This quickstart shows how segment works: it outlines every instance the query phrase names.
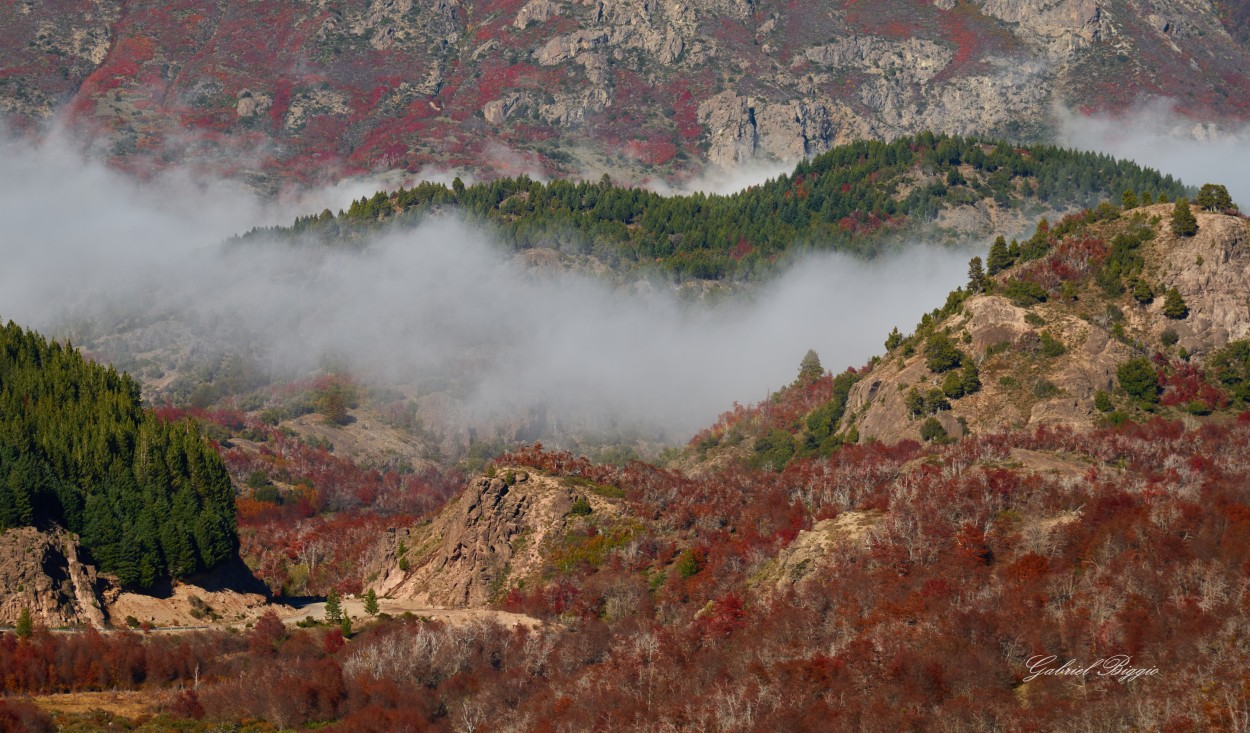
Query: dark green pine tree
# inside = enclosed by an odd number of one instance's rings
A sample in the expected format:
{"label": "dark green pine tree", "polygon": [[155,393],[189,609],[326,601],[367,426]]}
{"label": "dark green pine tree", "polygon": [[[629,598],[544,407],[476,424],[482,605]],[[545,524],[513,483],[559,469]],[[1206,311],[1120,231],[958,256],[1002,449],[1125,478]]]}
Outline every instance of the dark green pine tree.
{"label": "dark green pine tree", "polygon": [[34,502],[31,496],[31,490],[34,484],[33,457],[27,454],[10,465],[7,480],[7,488],[11,504],[5,508],[5,514],[11,518],[11,526],[26,526],[34,523]]}
{"label": "dark green pine tree", "polygon": [[115,573],[122,564],[122,550],[118,542],[121,524],[120,518],[115,514],[108,496],[102,492],[95,492],[87,496],[83,514],[83,522],[80,534],[83,545],[90,548],[92,556],[101,567],[109,568]]}
{"label": "dark green pine tree", "polygon": [[[110,530],[117,533],[118,540],[113,547],[113,552],[107,566],[102,558],[98,558],[102,567],[106,567],[109,571],[116,575],[123,586],[137,586],[142,587],[142,582],[145,576],[143,556],[145,549],[138,544],[137,534],[131,527],[124,525],[113,525]],[[93,549],[92,556],[96,556]]]}
{"label": "dark green pine tree", "polygon": [[1186,199],[1182,198],[1177,200],[1173,208],[1171,219],[1171,230],[1174,235],[1181,237],[1193,237],[1197,232],[1199,227],[1196,218],[1193,214]]}
{"label": "dark green pine tree", "polygon": [[1236,209],[1226,187],[1222,185],[1207,183],[1202,186],[1195,200],[1195,204],[1204,210],[1213,211],[1228,211]]}
{"label": "dark green pine tree", "polygon": [[133,526],[129,541],[139,548],[140,554],[138,560],[138,586],[149,587],[167,574],[167,560],[160,550],[160,525],[155,509],[150,502],[138,510],[138,518]]}
{"label": "dark green pine tree", "polygon": [[1142,279],[1137,279],[1132,286],[1132,295],[1137,302],[1143,305],[1147,305],[1153,302],[1155,296],[1153,291],[1148,282]]}
{"label": "dark green pine tree", "polygon": [[962,392],[966,395],[975,393],[980,389],[981,385],[978,369],[972,360],[967,359],[961,371],[961,386]]}
{"label": "dark green pine tree", "polygon": [[904,342],[904,338],[896,325],[892,330],[885,340],[884,345],[887,351],[892,351]]}
{"label": "dark green pine tree", "polygon": [[959,366],[967,359],[951,340],[947,334],[940,332],[932,334],[927,340],[925,348],[926,366],[935,373],[943,373]]}
{"label": "dark green pine tree", "polygon": [[331,590],[327,596],[325,603],[325,621],[328,623],[339,623],[343,616],[341,604],[341,598],[337,591]]}
{"label": "dark green pine tree", "polygon": [[969,263],[968,278],[969,278],[967,288],[968,292],[973,294],[981,292],[985,288],[986,275],[981,258],[978,256],[972,258]]}
{"label": "dark green pine tree", "polygon": [[806,383],[818,379],[824,375],[824,369],[816,352],[809,349],[801,360],[800,367],[797,379],[797,383]]}
{"label": "dark green pine tree", "polygon": [[995,275],[1011,266],[1013,260],[1008,251],[1008,247],[1005,238],[1000,234],[991,245],[986,262],[986,268],[989,275]]}
{"label": "dark green pine tree", "polygon": [[200,558],[192,534],[195,527],[198,504],[189,486],[184,486],[175,493],[170,508],[170,521],[165,522],[162,528],[161,548],[166,560],[170,573],[176,577],[184,577],[194,572],[200,565]]}
{"label": "dark green pine tree", "polygon": [[1189,313],[1187,305],[1183,298],[1177,289],[1173,287],[1166,292],[1163,308],[1164,315],[1172,319],[1185,319]]}
{"label": "dark green pine tree", "polygon": [[15,635],[20,639],[27,639],[33,634],[33,620],[29,608],[23,607],[19,615],[15,628]]}
{"label": "dark green pine tree", "polygon": [[1121,387],[1132,397],[1146,404],[1153,404],[1157,402],[1160,389],[1156,370],[1146,357],[1136,357],[1119,365],[1117,369],[1117,377]]}

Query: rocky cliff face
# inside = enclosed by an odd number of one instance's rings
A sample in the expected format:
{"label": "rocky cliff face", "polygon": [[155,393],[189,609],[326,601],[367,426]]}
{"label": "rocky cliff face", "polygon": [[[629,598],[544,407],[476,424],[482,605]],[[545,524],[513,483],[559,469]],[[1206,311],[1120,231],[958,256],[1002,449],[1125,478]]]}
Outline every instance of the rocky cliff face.
{"label": "rocky cliff face", "polygon": [[[881,0],[871,3],[762,0],[508,0],[371,0],[367,3],[239,2],[120,3],[102,0],[50,5],[29,0],[0,8],[0,111],[21,126],[48,120],[61,108],[72,125],[95,135],[98,145],[132,167],[160,166],[174,159],[217,166],[230,159],[231,172],[260,182],[428,166],[578,172],[597,168],[641,176],[645,170],[675,173],[760,159],[793,160],[854,138],[891,136],[923,130],[1032,137],[1045,136],[1054,104],[1113,112],[1144,96],[1174,96],[1193,117],[1218,121],[1250,116],[1250,52],[1225,29],[1211,4],[1197,0]],[[242,151],[251,166],[237,169]]]}
{"label": "rocky cliff face", "polygon": [[543,569],[545,553],[579,518],[570,511],[580,498],[600,516],[616,513],[609,500],[582,492],[558,480],[518,470],[501,472],[495,478],[479,477],[471,481],[459,498],[427,524],[393,533],[380,544],[378,553],[364,573],[374,578],[369,584],[380,596],[411,601],[433,608],[480,608],[497,599],[510,586]]}
{"label": "rocky cliff face", "polygon": [[[1141,249],[1146,263],[1143,277],[1160,293],[1175,287],[1189,308],[1183,319],[1167,318],[1163,312],[1165,300],[1161,295],[1147,305],[1137,304],[1129,295],[1107,300],[1091,289],[1077,295],[1075,301],[1056,299],[1024,309],[1001,295],[977,295],[966,301],[959,312],[936,325],[979,364],[981,390],[950,402],[950,408],[934,414],[950,436],[1040,425],[1063,425],[1087,431],[1103,417],[1093,404],[1096,392],[1115,389],[1117,366],[1135,356],[1164,349],[1174,335],[1173,349],[1183,349],[1192,363],[1200,365],[1206,355],[1232,341],[1250,336],[1250,313],[1246,297],[1250,290],[1250,250],[1244,218],[1208,213],[1198,213],[1199,231],[1193,238],[1174,237],[1167,226],[1171,205],[1158,205],[1137,210],[1155,222],[1156,236]],[[918,438],[921,421],[906,404],[909,391],[925,392],[942,386],[942,376],[929,370],[922,345],[910,353],[897,348],[851,390],[842,427],[855,426],[861,440],[877,439],[887,442]],[[1039,351],[1042,332],[1061,343],[1064,353],[1049,357]]]}
{"label": "rocky cliff face", "polygon": [[0,625],[14,625],[24,609],[29,610],[33,621],[52,627],[89,625],[102,628],[105,622],[105,600],[116,595],[109,582],[99,577],[94,568],[79,561],[77,538],[66,532],[45,533],[29,527],[6,530],[0,536]]}
{"label": "rocky cliff face", "polygon": [[237,558],[189,582],[175,581],[155,594],[124,591],[112,576],[102,575],[83,559],[76,535],[62,530],[42,531],[32,527],[19,527],[0,532],[0,626],[14,626],[24,609],[30,612],[32,621],[52,628],[92,626],[96,628],[124,625],[129,618],[156,626],[201,626],[252,621],[269,608],[288,613],[289,608],[271,605],[262,585]]}

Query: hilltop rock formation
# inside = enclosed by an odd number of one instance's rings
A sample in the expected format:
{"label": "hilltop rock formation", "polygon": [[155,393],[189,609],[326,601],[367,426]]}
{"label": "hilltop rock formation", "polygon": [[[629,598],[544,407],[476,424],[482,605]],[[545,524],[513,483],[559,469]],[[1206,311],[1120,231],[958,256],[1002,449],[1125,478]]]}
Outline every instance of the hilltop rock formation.
{"label": "hilltop rock formation", "polygon": [[601,515],[614,514],[611,502],[603,497],[585,493],[558,480],[524,471],[503,470],[495,477],[475,477],[459,497],[430,522],[411,529],[399,529],[386,538],[365,573],[375,579],[369,584],[380,596],[409,600],[435,608],[473,608],[486,606],[511,585],[542,569],[545,550],[579,519],[571,510],[579,499]]}
{"label": "hilltop rock formation", "polygon": [[[1244,218],[1211,213],[1198,213],[1199,231],[1195,237],[1175,237],[1167,226],[1171,205],[1157,205],[1132,212],[1154,221],[1155,237],[1141,247],[1145,264],[1142,279],[1153,284],[1156,296],[1147,306],[1133,302],[1127,294],[1105,302],[1092,289],[1077,295],[1075,301],[1055,299],[1025,308],[1001,294],[975,295],[964,302],[958,313],[935,325],[970,355],[980,368],[980,390],[949,402],[950,408],[933,413],[949,436],[1043,425],[1062,425],[1081,430],[1091,429],[1102,417],[1093,404],[1097,392],[1115,390],[1117,367],[1130,358],[1170,346],[1182,350],[1194,364],[1230,341],[1250,336],[1250,314],[1245,297],[1250,291],[1250,250]],[[861,439],[891,442],[917,438],[922,419],[916,416],[906,401],[912,389],[921,394],[942,387],[943,376],[928,369],[923,344],[894,350],[851,389],[842,428],[854,426]],[[1165,317],[1163,292],[1175,287],[1189,308],[1183,320]],[[1062,346],[1062,354],[1039,356],[1043,332]]]}
{"label": "hilltop rock formation", "polygon": [[21,127],[40,124],[59,114],[74,128],[95,136],[98,146],[133,169],[182,162],[215,165],[243,151],[253,166],[229,171],[261,184],[431,165],[519,173],[506,165],[520,150],[549,172],[609,170],[618,175],[687,174],[707,164],[727,166],[759,159],[795,160],[857,137],[889,138],[922,130],[1029,138],[1046,137],[1055,106],[1116,113],[1144,97],[1174,97],[1190,117],[1219,124],[1248,118],[1250,53],[1208,2],[1148,0],[885,0],[870,3],[691,0],[516,1],[376,0],[359,4],[192,2],[170,12],[161,4],[97,0],[67,8],[25,1],[0,8],[0,112]]}

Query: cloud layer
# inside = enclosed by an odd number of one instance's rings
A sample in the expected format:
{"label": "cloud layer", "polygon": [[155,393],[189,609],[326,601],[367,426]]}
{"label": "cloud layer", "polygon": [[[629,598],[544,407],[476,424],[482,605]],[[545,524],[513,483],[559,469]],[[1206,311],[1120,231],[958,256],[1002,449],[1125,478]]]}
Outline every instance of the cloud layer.
{"label": "cloud layer", "polygon": [[1061,141],[1071,147],[1102,152],[1121,158],[1127,158],[1178,178],[1190,186],[1210,183],[1225,184],[1233,198],[1244,207],[1250,206],[1250,127],[1226,128],[1189,119],[1179,113],[1177,103],[1166,98],[1142,102],[1120,116],[1083,116],[1065,112],[1059,114]]}
{"label": "cloud layer", "polygon": [[793,378],[803,352],[814,347],[833,370],[866,362],[895,324],[906,330],[963,280],[969,254],[921,246],[867,263],[843,256],[811,256],[750,297],[709,305],[685,303],[665,287],[614,286],[586,275],[529,269],[475,227],[447,218],[380,239],[361,253],[274,244],[223,248],[224,237],[255,225],[288,221],[297,213],[345,205],[344,192],[312,194],[285,206],[263,205],[237,187],[173,175],[142,185],[52,144],[8,143],[0,152],[8,162],[0,175],[0,316],[53,333],[64,333],[67,324],[94,338],[121,331],[131,351],[191,355],[218,350],[248,351],[280,374],[314,370],[328,358],[379,380],[413,384],[433,374],[463,377],[463,405],[478,419],[544,406],[553,420],[632,425],[659,435],[682,439],[737,401],[754,402]]}

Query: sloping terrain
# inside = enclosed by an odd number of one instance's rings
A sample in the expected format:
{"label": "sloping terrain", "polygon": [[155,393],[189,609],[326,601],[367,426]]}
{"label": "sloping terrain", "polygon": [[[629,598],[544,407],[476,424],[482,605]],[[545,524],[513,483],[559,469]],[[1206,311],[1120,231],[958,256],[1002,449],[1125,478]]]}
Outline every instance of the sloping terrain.
{"label": "sloping terrain", "polygon": [[647,171],[683,175],[704,167],[765,159],[794,160],[855,139],[886,139],[923,130],[1036,139],[1047,134],[1054,105],[1113,113],[1146,96],[1175,97],[1183,113],[1201,121],[1245,120],[1250,89],[1244,15],[1235,4],[1146,0],[903,0],[782,3],[778,0],[609,0],[605,2],[438,0],[344,2],[96,2],[17,2],[0,9],[0,111],[28,126],[64,110],[71,125],[94,136],[97,146],[127,166],[140,171],[178,161],[204,165],[269,186],[290,179],[327,182],[352,173],[430,167],[511,173],[613,171],[635,180]]}
{"label": "sloping terrain", "polygon": [[924,315],[911,336],[894,331],[886,340],[887,353],[861,368],[834,376],[808,372],[758,406],[737,406],[691,442],[691,448],[673,464],[696,471],[732,463],[779,467],[796,457],[817,455],[847,443],[925,441],[1040,427],[1059,427],[1084,432],[1132,418],[1166,415],[1190,421],[1243,406],[1240,372],[1250,319],[1245,306],[1250,260],[1246,219],[1234,211],[1197,210],[1193,234],[1173,231],[1174,203],[1119,208],[1106,205],[1051,225],[1043,219],[1030,239],[1008,245],[1001,237],[990,252],[988,276],[978,256],[970,267],[970,284],[951,293],[944,305]]}
{"label": "sloping terrain", "polygon": [[[1167,229],[1172,206],[1157,205],[1132,211],[1153,234],[1139,252],[1145,263],[1140,276],[1158,296],[1141,303],[1128,290],[1109,298],[1092,279],[1037,304],[1020,305],[1008,295],[976,295],[963,302],[961,310],[933,324],[933,330],[947,333],[950,340],[974,355],[982,387],[973,394],[949,398],[950,409],[933,410],[948,435],[1042,425],[1062,425],[1088,431],[1104,417],[1094,404],[1097,392],[1113,393],[1117,386],[1117,367],[1137,355],[1185,353],[1184,363],[1201,366],[1205,358],[1230,342],[1250,335],[1250,315],[1245,306],[1245,293],[1250,292],[1250,250],[1245,219],[1213,213],[1198,213],[1199,231],[1194,237],[1177,237]],[[856,428],[861,440],[875,439],[890,442],[916,437],[921,423],[908,399],[913,388],[922,393],[943,386],[944,374],[935,372],[919,343],[909,343],[890,353],[850,393],[843,429]],[[1024,274],[1012,268],[997,277],[1002,284],[1044,274],[1043,270],[1068,258],[1079,257],[1074,247],[1110,241],[1123,221],[1104,227],[1092,227],[1066,236],[1049,262]],[[1166,316],[1164,293],[1176,288],[1189,310],[1183,319]]]}
{"label": "sloping terrain", "polygon": [[366,572],[378,578],[369,583],[382,597],[412,600],[433,607],[453,608],[480,607],[499,601],[510,587],[540,577],[550,561],[559,563],[568,534],[590,523],[612,535],[611,519],[617,512],[608,499],[570,484],[525,471],[504,468],[492,477],[473,478],[463,493],[434,518],[413,528],[391,532],[382,545],[381,556]]}
{"label": "sloping terrain", "polygon": [[770,273],[796,249],[841,250],[870,256],[921,231],[927,239],[951,242],[1024,228],[1026,219],[1065,213],[1120,196],[1127,189],[1174,198],[1190,193],[1180,181],[1134,162],[1044,145],[1020,147],[968,138],[922,133],[889,142],[862,141],[839,146],[796,165],[793,171],[731,195],[662,195],[636,187],[615,186],[608,177],[595,183],[558,180],[545,184],[523,175],[465,186],[458,179],[449,186],[428,182],[355,200],[347,210],[300,217],[289,227],[256,228],[239,239],[239,244],[265,243],[272,240],[362,247],[387,228],[412,226],[435,214],[452,212],[488,223],[498,238],[517,250],[553,246],[581,256],[584,268],[626,279],[655,268],[683,279],[746,279]]}

